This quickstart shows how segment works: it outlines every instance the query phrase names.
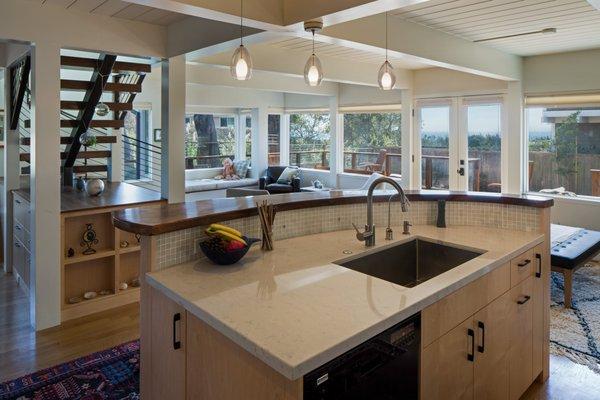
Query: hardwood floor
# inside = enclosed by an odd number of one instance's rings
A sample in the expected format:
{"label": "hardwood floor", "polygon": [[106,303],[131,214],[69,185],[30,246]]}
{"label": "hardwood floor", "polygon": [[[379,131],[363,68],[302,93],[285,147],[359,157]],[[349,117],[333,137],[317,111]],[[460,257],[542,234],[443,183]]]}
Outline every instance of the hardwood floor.
{"label": "hardwood floor", "polygon": [[[134,304],[67,322],[59,327],[36,333],[29,327],[27,299],[22,291],[16,284],[11,275],[0,276],[0,382],[2,382],[97,351],[102,350],[139,337],[139,306]],[[543,384],[536,383],[523,395],[522,400],[561,400],[565,399],[590,400],[600,399],[600,375],[595,374],[586,367],[574,363],[563,357],[551,356],[551,378]]]}
{"label": "hardwood floor", "polygon": [[29,325],[29,311],[27,297],[17,285],[12,275],[0,274],[0,382],[2,382],[58,364],[135,339],[139,337],[139,304],[133,304],[64,323],[60,326],[36,333]]}

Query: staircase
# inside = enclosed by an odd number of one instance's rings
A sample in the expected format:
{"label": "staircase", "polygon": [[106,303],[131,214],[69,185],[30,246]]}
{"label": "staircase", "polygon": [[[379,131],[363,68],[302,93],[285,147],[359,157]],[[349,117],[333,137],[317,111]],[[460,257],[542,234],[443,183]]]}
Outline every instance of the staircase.
{"label": "staircase", "polygon": [[[136,95],[142,91],[142,84],[146,74],[151,72],[150,64],[117,61],[117,56],[108,54],[100,54],[97,59],[81,57],[61,56],[61,71],[78,71],[74,75],[89,76],[87,80],[61,79],[60,125],[61,137],[61,171],[63,178],[63,184],[68,185],[72,182],[73,173],[94,177],[109,178],[112,152],[110,144],[117,143],[117,136],[121,133],[112,131],[125,127],[126,112],[132,110]],[[30,142],[29,131],[31,125],[29,112],[30,104],[28,93],[26,93],[24,104],[20,111],[21,151],[20,157],[22,173],[29,173],[29,164],[31,157],[29,151]],[[81,145],[79,138],[88,130],[96,136],[97,144],[88,148]],[[102,99],[110,111],[106,117],[96,116],[95,109]],[[105,100],[111,97],[111,101]]]}

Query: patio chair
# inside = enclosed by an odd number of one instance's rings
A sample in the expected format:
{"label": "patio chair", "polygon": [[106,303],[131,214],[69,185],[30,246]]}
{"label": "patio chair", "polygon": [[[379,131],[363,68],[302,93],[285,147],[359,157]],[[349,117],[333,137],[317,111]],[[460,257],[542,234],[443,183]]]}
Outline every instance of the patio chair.
{"label": "patio chair", "polygon": [[368,162],[359,164],[359,167],[363,169],[368,172],[383,172],[383,167],[386,159],[387,151],[388,150],[382,149],[379,153],[377,159],[375,163],[372,163]]}

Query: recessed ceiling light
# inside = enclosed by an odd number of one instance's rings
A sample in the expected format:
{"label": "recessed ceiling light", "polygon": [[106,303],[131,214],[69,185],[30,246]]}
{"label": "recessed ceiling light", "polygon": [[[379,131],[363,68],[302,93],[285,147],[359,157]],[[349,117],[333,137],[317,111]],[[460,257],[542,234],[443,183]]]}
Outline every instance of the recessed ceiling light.
{"label": "recessed ceiling light", "polygon": [[598,10],[600,10],[600,0],[587,0],[589,4]]}
{"label": "recessed ceiling light", "polygon": [[[502,39],[509,38],[525,36],[539,34],[553,34],[557,32],[557,28],[545,28],[543,29],[534,31],[515,34],[500,36],[482,39],[472,41],[476,43],[479,42],[483,42]],[[600,0],[596,0],[599,1],[600,3]]]}

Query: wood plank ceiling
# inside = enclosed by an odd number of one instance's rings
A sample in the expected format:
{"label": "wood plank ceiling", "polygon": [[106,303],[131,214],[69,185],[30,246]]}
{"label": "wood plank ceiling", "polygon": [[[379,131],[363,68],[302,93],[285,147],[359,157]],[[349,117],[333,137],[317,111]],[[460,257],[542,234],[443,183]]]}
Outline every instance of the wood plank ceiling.
{"label": "wood plank ceiling", "polygon": [[[381,65],[385,59],[384,55],[340,45],[320,42],[315,42],[315,52],[318,56],[340,58],[350,62],[358,62],[377,65]],[[303,38],[286,38],[268,42],[268,46],[275,49],[288,51],[301,52],[308,54],[312,51],[312,40]],[[395,68],[412,69],[429,68],[429,65],[405,58],[389,57],[389,60]]]}
{"label": "wood plank ceiling", "polygon": [[87,12],[92,14],[103,15],[165,26],[183,19],[187,17],[186,15],[127,2],[122,0],[29,0],[43,5],[64,7],[66,9]]}
{"label": "wood plank ceiling", "polygon": [[594,8],[585,0],[433,0],[428,2],[391,11],[394,16],[470,40],[477,40],[534,31],[546,28],[557,28],[557,34],[540,34],[487,41],[485,45],[494,47],[505,52],[524,56],[596,48],[600,47],[600,12]]}

